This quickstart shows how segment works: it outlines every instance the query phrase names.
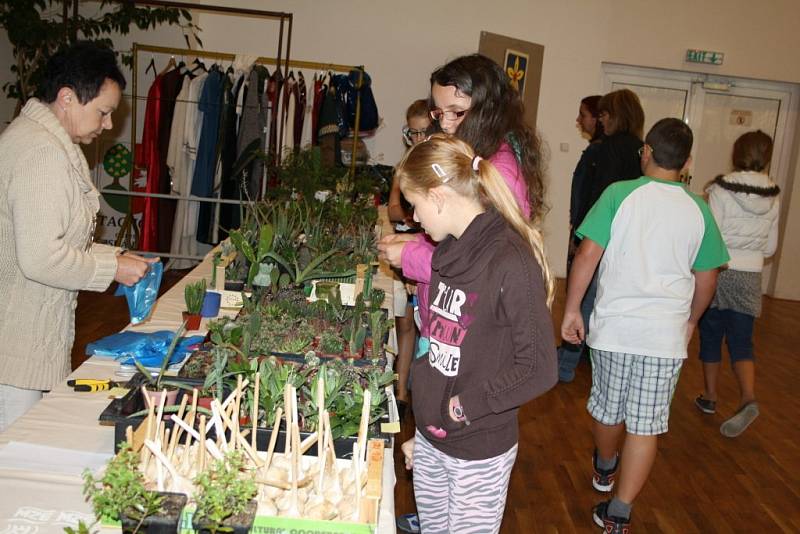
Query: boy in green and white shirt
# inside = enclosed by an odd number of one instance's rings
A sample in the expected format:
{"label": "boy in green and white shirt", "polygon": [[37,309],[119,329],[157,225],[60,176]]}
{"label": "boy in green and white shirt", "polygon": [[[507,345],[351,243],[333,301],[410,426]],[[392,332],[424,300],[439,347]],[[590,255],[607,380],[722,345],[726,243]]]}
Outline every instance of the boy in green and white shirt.
{"label": "boy in green and white shirt", "polygon": [[688,342],[699,319],[714,295],[718,267],[729,261],[728,253],[708,205],[680,182],[680,173],[688,167],[693,139],[690,128],[678,119],[662,119],[650,129],[640,156],[644,176],[635,180],[618,182],[608,187],[575,233],[583,239],[570,273],[561,337],[574,344],[583,340],[585,330],[578,306],[599,262],[597,299],[591,318],[587,343],[592,350],[593,384],[587,408],[593,418],[595,443],[593,487],[610,493],[616,478],[619,444],[624,433],[626,444],[621,461],[625,467],[614,498],[594,507],[594,521],[611,533],[629,529],[631,504],[647,480],[657,449],[657,435],[666,432],[670,404]]}

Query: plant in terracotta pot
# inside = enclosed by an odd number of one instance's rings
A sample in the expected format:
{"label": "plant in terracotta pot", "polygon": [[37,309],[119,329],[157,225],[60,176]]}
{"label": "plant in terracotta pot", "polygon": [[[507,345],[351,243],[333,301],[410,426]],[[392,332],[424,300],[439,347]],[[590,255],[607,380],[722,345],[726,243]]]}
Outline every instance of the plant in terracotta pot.
{"label": "plant in terracotta pot", "polygon": [[200,313],[205,295],[206,289],[206,283],[205,279],[201,279],[200,281],[186,285],[184,291],[186,310],[183,314],[183,318],[186,323],[187,330],[199,330],[201,319]]}
{"label": "plant in terracotta pot", "polygon": [[132,450],[127,441],[121,445],[120,451],[108,463],[101,477],[95,477],[89,469],[83,472],[84,483],[83,492],[86,498],[91,501],[96,517],[121,521],[123,533],[149,532],[154,533],[168,533],[177,532],[182,510],[188,498],[185,494],[152,492],[146,489],[144,476],[139,469],[140,456]]}
{"label": "plant in terracotta pot", "polygon": [[257,494],[257,487],[252,475],[246,472],[244,458],[241,451],[232,451],[194,479],[196,508],[193,518],[193,528],[201,533],[211,533],[224,532],[247,533],[254,522],[257,505],[255,498]]}

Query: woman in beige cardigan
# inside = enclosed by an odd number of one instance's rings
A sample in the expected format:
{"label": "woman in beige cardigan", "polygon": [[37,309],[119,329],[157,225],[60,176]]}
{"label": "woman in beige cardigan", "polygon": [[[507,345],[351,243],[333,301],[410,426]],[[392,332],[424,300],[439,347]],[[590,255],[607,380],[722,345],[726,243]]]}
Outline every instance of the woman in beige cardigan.
{"label": "woman in beige cardigan", "polygon": [[37,98],[29,99],[20,114],[0,136],[0,432],[28,410],[42,395],[70,374],[70,354],[74,338],[74,314],[78,290],[105,291],[113,280],[128,285],[136,283],[147,271],[149,260],[130,254],[118,255],[118,249],[92,242],[99,205],[99,194],[92,183],[87,163],[79,144],[88,144],[112,125],[111,114],[117,108],[125,82],[112,51],[85,42],[76,44],[53,57],[49,62]]}

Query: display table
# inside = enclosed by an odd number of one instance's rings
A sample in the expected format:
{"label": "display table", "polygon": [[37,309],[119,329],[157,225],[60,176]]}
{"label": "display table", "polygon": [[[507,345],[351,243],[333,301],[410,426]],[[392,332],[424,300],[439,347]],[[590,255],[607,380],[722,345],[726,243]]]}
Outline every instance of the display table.
{"label": "display table", "polygon": [[[0,532],[31,533],[62,533],[65,526],[75,526],[80,518],[90,525],[94,519],[89,503],[83,501],[81,473],[85,467],[103,465],[114,451],[114,427],[98,425],[98,416],[110,402],[106,393],[76,393],[63,382],[50,392],[26,414],[0,436]],[[184,309],[184,285],[205,278],[209,280],[212,266],[209,256],[158,300],[151,318],[147,323],[127,328],[139,331],[176,330],[181,324],[181,313]],[[383,469],[383,493],[377,533],[394,533],[394,465],[392,448],[385,448]],[[92,357],[73,372],[70,378],[102,378],[117,379],[118,363],[109,359]],[[124,306],[124,300],[120,300],[119,306]],[[234,311],[222,311],[234,315]]]}

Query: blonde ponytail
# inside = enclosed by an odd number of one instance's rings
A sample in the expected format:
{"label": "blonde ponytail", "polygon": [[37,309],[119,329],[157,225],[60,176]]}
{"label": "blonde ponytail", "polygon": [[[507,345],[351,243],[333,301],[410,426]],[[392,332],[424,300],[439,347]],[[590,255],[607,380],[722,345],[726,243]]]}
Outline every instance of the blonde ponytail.
{"label": "blonde ponytail", "polygon": [[535,258],[541,267],[546,292],[548,309],[552,305],[555,289],[555,281],[552,275],[544,250],[544,240],[541,231],[529,220],[524,216],[517,202],[503,178],[491,162],[484,160],[477,160],[472,167],[477,167],[476,174],[480,184],[479,192],[481,193],[483,203],[493,206],[520,236],[527,241]]}
{"label": "blonde ponytail", "polygon": [[415,146],[409,150],[394,172],[402,191],[412,190],[424,192],[441,185],[445,184],[461,195],[477,199],[485,208],[494,207],[519,235],[528,243],[532,252],[542,271],[548,307],[552,304],[555,285],[544,250],[543,235],[535,223],[528,220],[523,214],[517,202],[503,178],[491,162],[476,156],[471,147],[464,142],[454,137],[442,135],[433,135],[426,141]]}

